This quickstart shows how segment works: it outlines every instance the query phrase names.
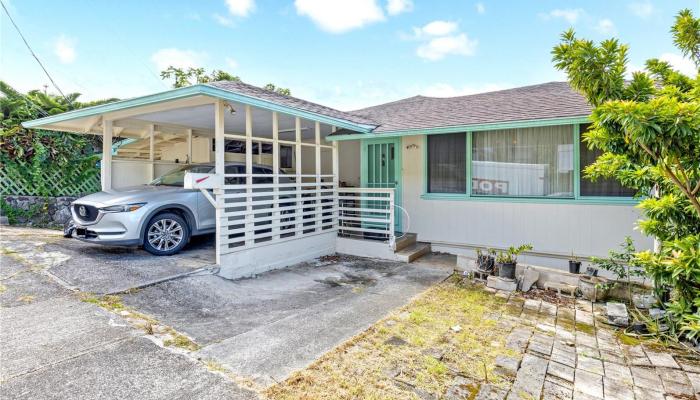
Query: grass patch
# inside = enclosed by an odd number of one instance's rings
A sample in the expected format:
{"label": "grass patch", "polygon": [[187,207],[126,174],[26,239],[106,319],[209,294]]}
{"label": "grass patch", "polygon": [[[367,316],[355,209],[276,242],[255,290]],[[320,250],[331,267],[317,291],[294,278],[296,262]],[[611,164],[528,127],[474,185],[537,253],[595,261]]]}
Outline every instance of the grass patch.
{"label": "grass patch", "polygon": [[35,296],[31,295],[23,295],[18,298],[19,302],[20,301],[28,304],[33,302],[35,300]]}
{"label": "grass patch", "polygon": [[107,310],[114,312],[118,312],[126,309],[126,307],[119,296],[111,295],[99,296],[89,293],[81,293],[81,301],[97,305]]}
{"label": "grass patch", "polygon": [[595,327],[592,325],[580,322],[576,322],[575,325],[576,331],[585,333],[590,335],[595,336]]}
{"label": "grass patch", "polygon": [[171,338],[163,341],[164,346],[171,347],[171,346],[181,348],[190,351],[197,351],[201,347],[193,341],[188,337],[184,335],[180,334],[175,331],[171,329],[169,333]]}
{"label": "grass patch", "polygon": [[[272,399],[351,399],[418,398],[419,394],[427,392],[441,397],[459,375],[475,381],[475,387],[486,381],[497,386],[506,383],[506,379],[495,372],[495,358],[500,355],[516,356],[515,352],[505,347],[505,338],[508,332],[499,326],[497,319],[486,317],[506,311],[505,301],[484,291],[478,286],[466,285],[450,280],[429,289],[406,306],[320,358],[306,369],[293,374],[285,381],[267,389],[264,394]],[[455,326],[461,326],[461,330],[451,330]]]}

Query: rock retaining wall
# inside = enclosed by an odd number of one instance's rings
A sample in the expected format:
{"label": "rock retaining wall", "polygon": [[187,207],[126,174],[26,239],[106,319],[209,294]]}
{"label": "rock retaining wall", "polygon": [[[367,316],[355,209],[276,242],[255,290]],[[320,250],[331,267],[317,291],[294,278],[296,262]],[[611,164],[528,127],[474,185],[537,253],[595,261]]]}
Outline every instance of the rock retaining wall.
{"label": "rock retaining wall", "polygon": [[10,224],[30,226],[53,227],[61,227],[71,218],[70,205],[78,197],[49,197],[27,196],[2,196],[3,204],[2,211],[2,215],[8,218]]}

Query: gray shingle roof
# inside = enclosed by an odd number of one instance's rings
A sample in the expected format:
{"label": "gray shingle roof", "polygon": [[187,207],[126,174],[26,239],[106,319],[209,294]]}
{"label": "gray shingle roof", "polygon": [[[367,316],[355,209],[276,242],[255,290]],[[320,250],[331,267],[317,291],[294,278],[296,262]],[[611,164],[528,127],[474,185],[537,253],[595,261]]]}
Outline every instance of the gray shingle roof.
{"label": "gray shingle roof", "polygon": [[551,82],[541,84],[479,94],[447,98],[418,96],[349,112],[374,121],[379,125],[373,132],[377,133],[392,131],[507,122],[569,117],[578,117],[590,115],[591,107],[582,96],[570,88],[567,82]]}
{"label": "gray shingle roof", "polygon": [[345,112],[290,96],[283,95],[241,82],[232,81],[209,82],[211,86],[290,107],[359,124],[375,126],[374,133],[378,133],[402,130],[415,130],[445,127],[571,117],[583,117],[590,114],[591,108],[585,99],[565,82],[553,82],[510,89],[464,96],[445,98],[418,96],[353,111]]}
{"label": "gray shingle roof", "polygon": [[208,85],[225,90],[267,101],[293,108],[355,123],[365,125],[377,126],[378,124],[368,118],[363,116],[341,111],[315,103],[263,89],[240,81],[218,81],[209,83]]}

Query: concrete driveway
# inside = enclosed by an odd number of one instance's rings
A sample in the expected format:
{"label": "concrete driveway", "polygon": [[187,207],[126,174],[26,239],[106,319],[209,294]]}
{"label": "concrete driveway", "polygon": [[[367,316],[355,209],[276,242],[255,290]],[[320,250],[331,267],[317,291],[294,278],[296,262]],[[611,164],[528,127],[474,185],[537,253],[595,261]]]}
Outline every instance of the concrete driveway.
{"label": "concrete driveway", "polygon": [[[208,269],[214,256],[211,240],[202,239],[176,257],[153,257],[141,250],[95,246],[63,238],[54,232],[4,227],[0,244],[2,261],[0,299],[2,353],[0,358],[2,387],[0,397],[50,398],[59,393],[72,393],[62,397],[172,397],[175,392],[178,396],[201,398],[199,390],[206,390],[211,398],[248,398],[257,395],[233,382],[253,382],[249,387],[260,389],[286,378],[292,371],[304,367],[326,352],[365,329],[392,310],[451,273],[453,260],[409,264],[348,257],[330,257],[264,274],[256,278],[232,281],[221,278]],[[119,315],[80,301],[75,295],[80,292],[102,293],[123,292],[120,296],[124,304],[191,338],[200,348],[195,351],[172,351],[156,344],[157,340],[128,325]],[[212,374],[205,365],[220,365],[227,374]],[[71,391],[84,387],[85,394]],[[139,290],[128,289],[147,285]]]}

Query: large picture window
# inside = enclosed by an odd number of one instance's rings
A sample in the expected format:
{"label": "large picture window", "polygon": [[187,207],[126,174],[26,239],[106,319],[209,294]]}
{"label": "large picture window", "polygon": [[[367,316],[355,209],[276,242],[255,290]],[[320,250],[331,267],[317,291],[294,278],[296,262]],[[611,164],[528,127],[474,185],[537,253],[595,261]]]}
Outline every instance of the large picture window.
{"label": "large picture window", "polygon": [[472,138],[472,163],[471,167],[472,181],[472,195],[477,196],[549,197],[562,198],[574,198],[573,183],[573,131],[571,125],[558,126],[474,132]]}
{"label": "large picture window", "polygon": [[[580,187],[580,195],[592,197],[633,197],[635,194],[635,190],[624,187],[615,179],[598,179],[594,182],[585,177],[583,172],[584,168],[593,163],[603,152],[597,149],[589,149],[587,143],[581,141],[580,146],[580,164],[581,168]],[[581,133],[585,132],[590,125],[581,125]]]}
{"label": "large picture window", "polygon": [[433,193],[455,193],[466,194],[466,133],[455,133],[451,134],[428,135],[428,192]]}

